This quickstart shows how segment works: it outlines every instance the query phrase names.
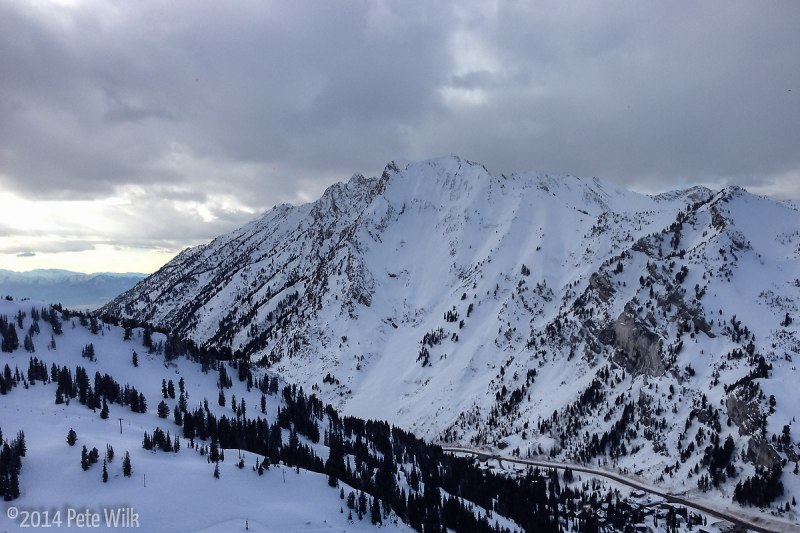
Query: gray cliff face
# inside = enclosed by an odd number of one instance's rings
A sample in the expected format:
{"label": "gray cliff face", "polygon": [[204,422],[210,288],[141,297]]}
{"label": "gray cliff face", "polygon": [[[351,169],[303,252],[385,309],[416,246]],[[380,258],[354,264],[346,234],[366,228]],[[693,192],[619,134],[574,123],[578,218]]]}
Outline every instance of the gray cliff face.
{"label": "gray cliff face", "polygon": [[648,328],[644,323],[637,320],[629,302],[623,312],[614,323],[613,327],[615,336],[614,345],[616,352],[614,357],[616,362],[635,375],[662,376],[666,371],[661,355],[661,340],[659,336]]}
{"label": "gray cliff face", "polygon": [[731,394],[727,399],[726,405],[728,415],[732,422],[738,427],[738,431],[740,435],[753,435],[759,432],[763,426],[763,418],[758,403],[740,398],[737,394]]}
{"label": "gray cliff face", "polygon": [[748,443],[746,455],[749,461],[754,464],[766,469],[770,470],[782,463],[781,457],[772,446],[762,439],[758,438],[751,438]]}

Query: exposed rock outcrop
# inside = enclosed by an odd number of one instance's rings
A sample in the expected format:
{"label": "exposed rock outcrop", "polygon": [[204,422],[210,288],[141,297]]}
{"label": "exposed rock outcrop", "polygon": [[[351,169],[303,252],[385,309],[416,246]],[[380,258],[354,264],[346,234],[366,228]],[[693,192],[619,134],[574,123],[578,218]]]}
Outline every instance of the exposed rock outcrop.
{"label": "exposed rock outcrop", "polygon": [[740,435],[751,435],[757,432],[762,424],[762,415],[757,403],[744,400],[733,394],[728,397],[726,405],[728,415],[732,422],[738,426]]}
{"label": "exposed rock outcrop", "polygon": [[604,272],[600,274],[596,272],[590,276],[589,283],[589,289],[595,291],[602,302],[608,302],[614,295],[616,291],[614,289],[608,273]]}
{"label": "exposed rock outcrop", "polygon": [[662,342],[659,336],[648,328],[645,324],[637,320],[630,303],[627,303],[623,312],[614,323],[613,327],[614,333],[614,345],[616,349],[615,361],[628,371],[636,375],[641,374],[652,376],[662,376],[665,372],[665,367],[661,355]]}
{"label": "exposed rock outcrop", "polygon": [[772,471],[773,467],[781,465],[782,461],[781,457],[770,444],[760,438],[753,437],[749,441],[746,454],[749,461],[753,464],[764,468]]}

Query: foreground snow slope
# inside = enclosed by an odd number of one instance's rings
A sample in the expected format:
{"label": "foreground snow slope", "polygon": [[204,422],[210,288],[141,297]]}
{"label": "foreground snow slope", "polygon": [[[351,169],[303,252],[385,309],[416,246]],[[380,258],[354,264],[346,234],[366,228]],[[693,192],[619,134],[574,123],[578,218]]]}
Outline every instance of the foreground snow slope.
{"label": "foreground snow slope", "polygon": [[[105,509],[131,509],[138,514],[138,530],[166,532],[203,531],[244,531],[247,522],[250,531],[274,532],[295,531],[353,531],[374,530],[368,519],[348,521],[348,509],[339,496],[339,488],[330,488],[324,475],[275,464],[260,477],[252,468],[262,458],[243,451],[244,469],[237,468],[237,450],[227,450],[219,479],[213,478],[214,467],[182,438],[181,452],[146,451],[142,446],[143,434],[157,427],[181,434],[171,417],[163,420],[156,415],[156,405],[162,400],[161,379],[177,381],[184,379],[190,410],[209,397],[211,411],[231,415],[231,410],[216,405],[217,373],[202,373],[199,364],[180,358],[166,364],[162,355],[148,355],[142,345],[142,329],[135,330],[131,341],[122,341],[122,328],[105,326],[95,335],[72,319],[63,323],[64,335],[55,335],[56,349],[47,349],[53,330],[41,321],[41,332],[35,338],[35,353],[28,353],[21,349],[0,355],[0,367],[27,369],[31,356],[50,364],[85,367],[93,380],[94,372],[107,373],[123,385],[130,384],[145,395],[148,405],[147,413],[132,413],[128,407],[110,403],[110,416],[106,420],[74,399],[68,404],[54,404],[56,385],[38,382],[27,389],[20,385],[0,397],[0,427],[6,440],[24,430],[27,449],[20,478],[21,497],[1,506],[0,531],[26,530],[21,517],[11,521],[8,509],[59,513],[65,529],[69,511],[103,513]],[[20,310],[26,313],[22,330],[31,326],[30,308],[46,304],[0,300],[0,316],[14,317]],[[246,401],[252,413],[258,411],[261,393],[256,389],[249,391],[236,379],[226,393]],[[101,451],[100,461],[84,472],[80,465],[83,445]],[[109,482],[102,483],[102,464],[107,445],[113,446],[115,457],[108,465]],[[131,452],[132,477],[123,477],[122,464],[125,451]],[[95,347],[96,361],[90,361],[80,355],[89,342]],[[268,395],[267,414],[274,417],[280,399]],[[381,527],[391,530],[408,530],[403,524],[391,519]],[[79,438],[72,448],[66,443],[66,435],[72,427]],[[138,368],[132,365],[132,351],[138,351]],[[167,398],[171,414],[177,400]],[[164,340],[162,335],[154,334],[154,341]]]}
{"label": "foreground snow slope", "polygon": [[[275,462],[259,476],[254,467],[266,457],[226,447],[218,479],[211,475],[215,466],[209,459],[216,441],[184,438],[189,414],[202,405],[215,415],[219,429],[229,421],[264,417],[270,424],[281,419],[279,408],[290,411],[285,395],[273,394],[271,382],[269,395],[264,396],[266,415],[260,410],[259,371],[248,391],[248,379],[221,379],[222,371],[203,372],[201,363],[161,348],[175,340],[154,332],[152,354],[145,350],[147,334],[138,327],[129,331],[78,317],[54,320],[43,303],[0,301],[0,337],[7,341],[10,327],[32,333],[33,344],[0,353],[0,426],[6,441],[24,430],[27,451],[21,464],[19,497],[2,505],[0,531],[20,531],[35,527],[82,528],[79,518],[98,515],[92,529],[138,528],[148,531],[362,531],[372,527],[369,516],[353,517],[341,495],[358,492],[345,482],[330,488],[327,476]],[[654,528],[673,520],[679,531],[725,531],[727,526],[705,513],[686,513],[686,509],[584,473],[574,476],[544,472],[544,477],[511,462],[488,460],[485,469],[528,481],[512,491],[482,492],[476,496],[496,508],[492,511],[459,498],[476,518],[489,517],[491,522],[511,532],[522,528],[500,514],[524,494],[541,493],[541,505],[525,505],[515,511],[525,520],[549,507],[547,484],[559,483],[570,492],[554,489],[559,498],[558,523],[550,523],[551,530],[576,531],[591,523],[613,530],[640,523]],[[87,396],[109,390],[91,375],[109,375],[127,388],[134,387],[148,401],[147,413],[135,412],[117,400],[109,401],[109,417],[103,418],[101,409],[82,404],[82,393],[59,395],[64,370],[55,367],[66,367],[80,384],[78,367],[86,369],[91,383]],[[437,454],[419,455],[419,450],[394,448],[391,455],[401,458],[391,476],[411,502],[412,487],[429,481],[428,472],[441,479],[455,463],[430,462]],[[142,437],[159,426],[181,442],[178,453],[142,449]],[[327,435],[318,441],[301,436],[301,444],[309,445],[322,460],[333,455],[328,445],[335,425],[328,410],[316,420]],[[347,433],[350,444],[361,444],[373,457],[382,446],[374,425],[365,438]],[[406,530],[395,514],[384,508],[381,529]],[[81,463],[81,449],[99,449],[100,461],[83,469]],[[477,481],[469,471],[452,486],[460,491]],[[184,398],[187,404],[181,428],[172,417]],[[103,460],[112,446],[115,457],[107,463],[108,481],[102,482]],[[413,489],[417,500],[436,495],[423,485]],[[133,476],[124,476],[123,456],[130,453]],[[228,408],[212,402],[222,386]],[[162,400],[172,412],[164,418],[156,414]],[[72,428],[78,435],[74,446],[69,446],[66,436]],[[234,397],[238,406],[246,404],[249,411],[233,415]],[[347,453],[347,465],[358,464],[363,458]],[[279,428],[282,441],[293,441],[289,430]],[[221,363],[230,375],[238,373],[235,365]],[[449,527],[458,531],[474,531],[474,527]],[[607,503],[613,498],[616,511],[612,513]],[[44,377],[36,370],[44,360]],[[443,489],[439,494],[447,500],[451,494]],[[402,441],[392,432],[396,447]],[[112,512],[119,522],[105,515]],[[168,392],[174,386],[175,398]]]}
{"label": "foreground snow slope", "polygon": [[[379,178],[356,177],[330,187],[317,202],[299,206],[280,205],[253,222],[204,246],[186,250],[158,272],[103,308],[102,313],[154,323],[206,345],[238,349],[304,387],[319,386],[321,395],[345,411],[367,418],[384,418],[435,439],[592,462],[630,471],[677,491],[711,491],[729,501],[738,482],[788,463],[782,476],[787,492],[773,503],[785,505],[800,486],[791,470],[798,457],[796,418],[800,403],[795,358],[800,356],[798,300],[800,295],[800,214],[792,204],[752,195],[735,187],[716,192],[700,187],[650,197],[619,189],[598,179],[527,174],[495,177],[482,166],[453,156],[426,162],[391,162]],[[724,464],[711,461],[714,446],[721,447],[730,435],[736,448]]]}

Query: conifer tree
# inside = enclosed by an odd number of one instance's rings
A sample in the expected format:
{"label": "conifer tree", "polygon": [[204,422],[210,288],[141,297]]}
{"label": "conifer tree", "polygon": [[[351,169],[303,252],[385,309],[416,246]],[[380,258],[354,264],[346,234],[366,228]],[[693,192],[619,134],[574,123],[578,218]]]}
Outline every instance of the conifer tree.
{"label": "conifer tree", "polygon": [[152,353],[154,348],[152,340],[152,334],[151,330],[149,326],[145,326],[143,333],[143,346],[148,349],[148,353]]}
{"label": "conifer tree", "polygon": [[376,498],[372,498],[371,503],[371,524],[381,524],[381,516],[379,500]]}
{"label": "conifer tree", "polygon": [[88,470],[90,464],[88,455],[88,451],[85,445],[82,447],[81,458],[81,466],[84,471]]}
{"label": "conifer tree", "polygon": [[28,332],[24,338],[24,348],[27,352],[31,353],[35,352],[35,349],[32,338],[30,332],[29,334]]}
{"label": "conifer tree", "polygon": [[[16,446],[14,446],[14,451],[19,457],[23,457],[26,455],[27,449],[24,432],[21,429],[17,434],[15,441]],[[2,436],[0,433],[0,439]]]}
{"label": "conifer tree", "polygon": [[216,440],[212,440],[209,455],[209,460],[212,462],[218,462],[220,458],[219,455],[219,450],[217,445]]}
{"label": "conifer tree", "polygon": [[103,482],[105,483],[109,480],[108,479],[107,462],[104,458],[103,466],[102,477]]}
{"label": "conifer tree", "polygon": [[5,489],[5,495],[4,497],[5,501],[11,501],[19,497],[20,493],[18,475],[15,469],[12,469],[9,479],[8,483]]}
{"label": "conifer tree", "polygon": [[66,438],[67,442],[70,446],[72,446],[76,443],[77,439],[77,435],[75,431],[71,428],[68,433]]}
{"label": "conifer tree", "polygon": [[0,349],[4,352],[13,352],[19,347],[19,343],[17,333],[14,324],[9,324],[6,330],[3,335],[3,340],[0,344]]}
{"label": "conifer tree", "polygon": [[359,518],[366,514],[368,509],[367,506],[367,501],[365,493],[361,491],[358,498],[358,504]]}
{"label": "conifer tree", "polygon": [[126,451],[125,456],[123,460],[123,475],[126,477],[131,477],[132,471],[132,467],[129,452]]}

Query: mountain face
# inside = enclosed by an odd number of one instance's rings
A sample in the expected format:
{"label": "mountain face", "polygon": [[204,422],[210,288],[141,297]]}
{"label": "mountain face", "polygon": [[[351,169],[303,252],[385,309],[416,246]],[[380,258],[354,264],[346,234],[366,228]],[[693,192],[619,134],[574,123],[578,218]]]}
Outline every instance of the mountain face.
{"label": "mountain face", "polygon": [[106,315],[152,323],[207,346],[231,347],[356,416],[386,419],[429,438],[596,464],[633,473],[676,491],[701,491],[756,504],[750,488],[783,484],[785,492],[767,499],[779,502],[800,490],[797,474],[800,405],[795,358],[800,357],[800,213],[792,204],[752,195],[735,186],[716,192],[699,187],[650,197],[621,189],[597,179],[529,174],[494,176],[480,165],[453,156],[419,163],[391,162],[379,178],[358,176],[330,187],[318,201],[300,206],[279,205],[262,217],[203,246],[191,248],[100,310]]}
{"label": "mountain face", "polygon": [[[653,495],[597,477],[593,468],[534,468],[523,460],[478,460],[445,451],[387,423],[342,416],[314,395],[282,382],[268,370],[253,367],[240,360],[219,362],[210,352],[147,329],[101,323],[97,318],[38,302],[0,300],[0,499],[4,500],[0,531],[23,531],[38,523],[41,527],[86,526],[105,531],[132,528],[156,532],[309,531],[317,532],[394,531],[487,533],[621,531],[672,524],[670,531],[693,532],[701,524],[712,523],[708,533],[727,531],[733,522],[719,523],[715,515],[687,501],[653,505]],[[798,524],[758,517],[761,525],[791,528]],[[181,350],[166,350],[168,340]]]}
{"label": "mountain face", "polygon": [[123,274],[109,273],[100,273],[88,274],[56,269],[38,269],[25,272],[18,272],[0,269],[0,295],[8,295],[18,299],[25,298],[36,300],[60,303],[65,306],[76,309],[96,309],[145,278],[146,274],[127,273]]}

